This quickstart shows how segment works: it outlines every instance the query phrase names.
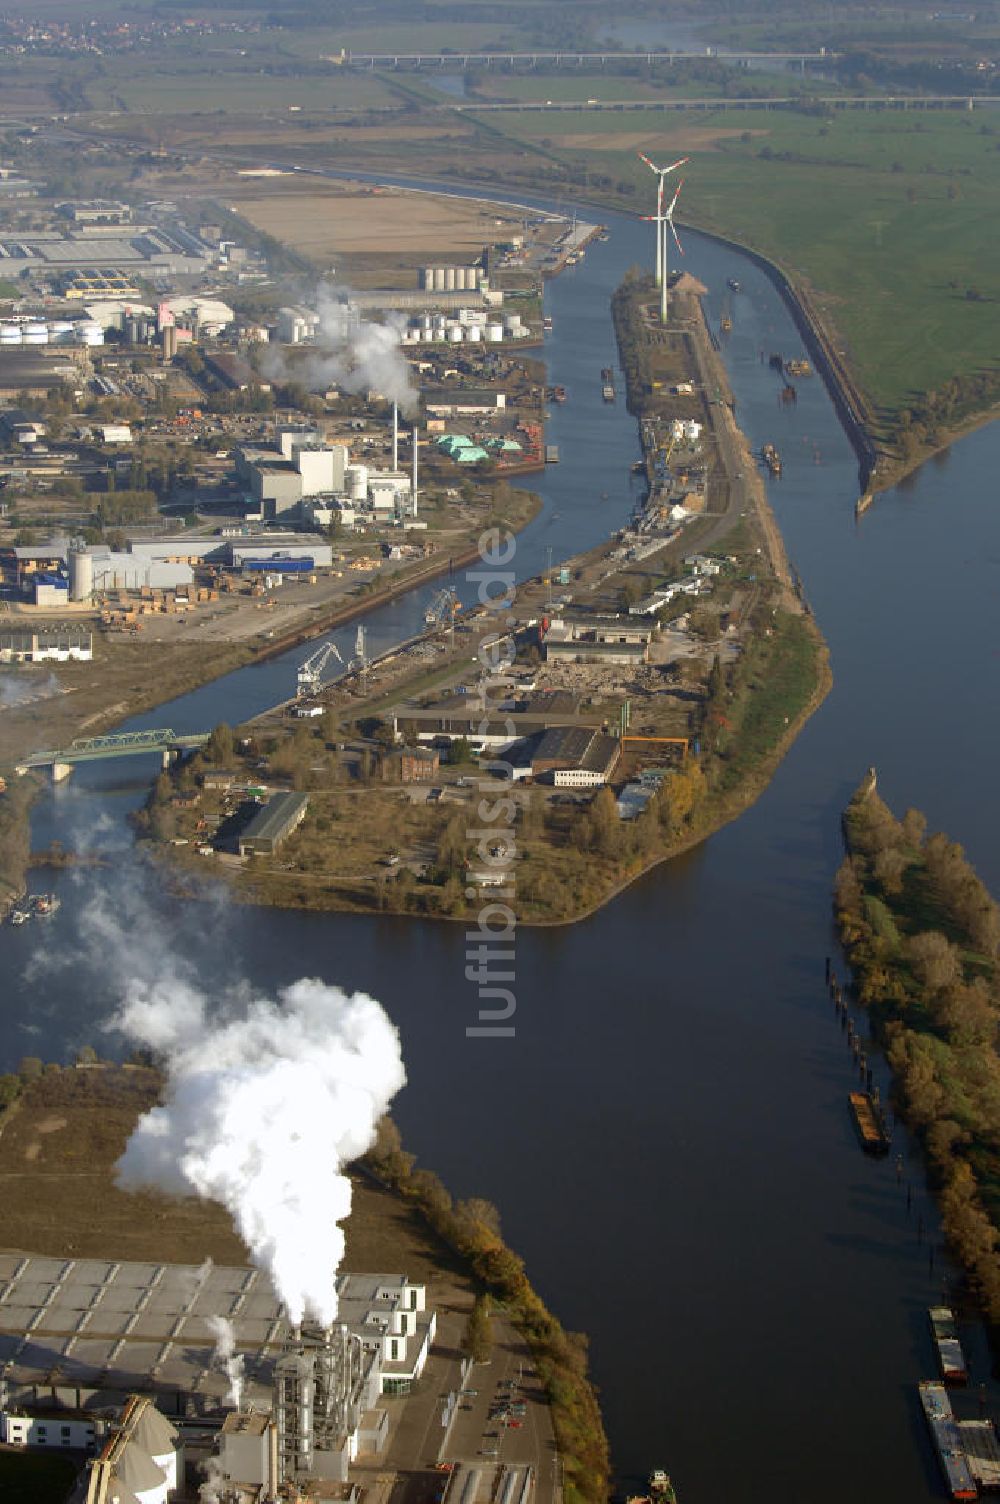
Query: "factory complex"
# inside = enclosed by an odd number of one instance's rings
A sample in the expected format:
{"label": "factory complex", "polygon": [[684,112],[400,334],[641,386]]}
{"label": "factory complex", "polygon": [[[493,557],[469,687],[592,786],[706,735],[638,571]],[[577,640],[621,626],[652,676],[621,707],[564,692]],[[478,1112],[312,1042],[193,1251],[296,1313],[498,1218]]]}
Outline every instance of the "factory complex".
{"label": "factory complex", "polygon": [[[0,1433],[9,1445],[53,1449],[71,1448],[92,1453],[90,1504],[130,1504],[131,1499],[166,1501],[178,1478],[177,1425],[217,1431],[219,1464],[227,1487],[248,1489],[249,1499],[273,1499],[280,1485],[320,1478],[344,1484],[357,1459],[383,1453],[390,1430],[385,1398],[408,1395],[424,1371],[437,1329],[436,1313],[427,1307],[426,1288],[397,1274],[348,1274],[337,1277],[338,1316],[331,1326],[289,1324],[265,1276],[255,1269],[47,1258],[0,1254]],[[215,1324],[220,1316],[229,1322],[242,1376],[234,1393],[232,1370],[218,1360]],[[93,1491],[104,1473],[129,1493]],[[110,1426],[106,1416],[121,1411],[121,1422]]]}

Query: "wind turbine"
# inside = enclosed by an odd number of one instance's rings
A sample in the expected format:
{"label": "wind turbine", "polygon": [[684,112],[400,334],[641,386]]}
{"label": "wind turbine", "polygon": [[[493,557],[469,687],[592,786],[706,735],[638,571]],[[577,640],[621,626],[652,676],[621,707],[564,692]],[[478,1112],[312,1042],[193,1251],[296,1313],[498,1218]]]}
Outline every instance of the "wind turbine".
{"label": "wind turbine", "polygon": [[664,180],[669,174],[688,162],[689,158],[683,158],[664,167],[659,167],[640,151],[638,156],[658,178],[657,197],[657,216],[644,216],[648,219],[656,219],[658,223],[656,250],[656,284],[659,288],[665,279],[665,255],[666,241],[662,226],[659,222],[663,212],[664,192]]}
{"label": "wind turbine", "polygon": [[668,225],[681,256],[685,254],[674,224],[673,216],[684,180],[681,180],[669,205],[664,209],[661,201],[658,205],[658,213],[654,216],[644,216],[644,219],[654,221],[657,226],[657,263],[661,273],[659,284],[660,288],[660,323],[665,326],[667,322],[668,280],[667,231]]}

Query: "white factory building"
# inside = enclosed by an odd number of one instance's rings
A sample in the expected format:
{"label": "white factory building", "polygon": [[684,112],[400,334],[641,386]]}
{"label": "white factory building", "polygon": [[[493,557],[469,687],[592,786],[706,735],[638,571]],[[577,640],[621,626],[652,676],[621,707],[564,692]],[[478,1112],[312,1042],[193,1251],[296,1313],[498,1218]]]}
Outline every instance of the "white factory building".
{"label": "white factory building", "polygon": [[394,521],[416,516],[417,474],[417,443],[414,430],[412,475],[397,469],[379,472],[362,463],[351,462],[347,446],[326,444],[318,430],[299,426],[278,429],[274,449],[242,447],[236,451],[237,474],[250,485],[250,497],[264,516],[273,519],[295,512],[321,526],[328,526],[335,513],[345,524],[353,526],[357,520]]}

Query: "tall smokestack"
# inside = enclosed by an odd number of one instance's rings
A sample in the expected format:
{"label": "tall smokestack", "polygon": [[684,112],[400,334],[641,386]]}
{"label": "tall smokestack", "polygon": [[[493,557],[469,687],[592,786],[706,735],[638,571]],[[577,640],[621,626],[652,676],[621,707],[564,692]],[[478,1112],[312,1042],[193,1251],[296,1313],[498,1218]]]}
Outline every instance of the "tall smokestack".
{"label": "tall smokestack", "polygon": [[415,424],[412,431],[412,514],[415,519],[417,515],[418,505],[418,444],[419,428]]}
{"label": "tall smokestack", "polygon": [[398,405],[394,400],[393,407],[393,427],[392,450],[392,470],[394,474],[398,471]]}

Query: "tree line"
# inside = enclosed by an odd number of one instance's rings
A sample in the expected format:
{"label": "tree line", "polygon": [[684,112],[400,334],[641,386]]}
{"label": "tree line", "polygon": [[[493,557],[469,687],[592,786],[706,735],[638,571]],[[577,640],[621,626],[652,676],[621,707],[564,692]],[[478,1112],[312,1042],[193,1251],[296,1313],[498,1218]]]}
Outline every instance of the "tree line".
{"label": "tree line", "polygon": [[908,1124],[920,1135],[938,1192],[945,1234],[991,1322],[1000,1322],[1000,1264],[996,1257],[1000,1219],[1000,977],[997,970],[1000,911],[959,846],[942,834],[927,835],[925,817],[913,808],[898,820],[866,780],[852,800],[844,817],[848,854],[835,879],[834,906],[842,942],[848,954],[860,1002],[869,1009],[894,1075],[897,1102]]}

